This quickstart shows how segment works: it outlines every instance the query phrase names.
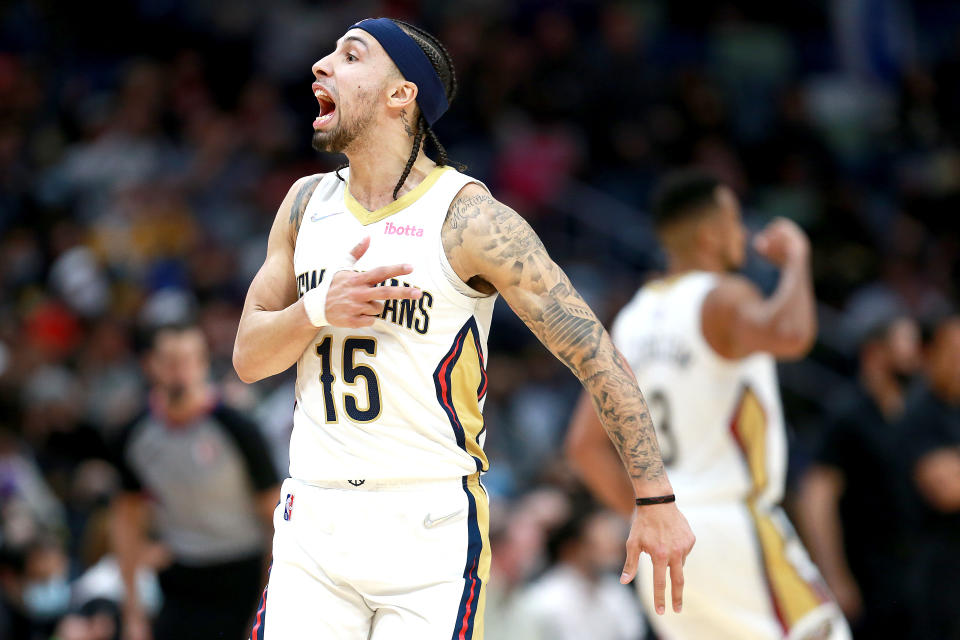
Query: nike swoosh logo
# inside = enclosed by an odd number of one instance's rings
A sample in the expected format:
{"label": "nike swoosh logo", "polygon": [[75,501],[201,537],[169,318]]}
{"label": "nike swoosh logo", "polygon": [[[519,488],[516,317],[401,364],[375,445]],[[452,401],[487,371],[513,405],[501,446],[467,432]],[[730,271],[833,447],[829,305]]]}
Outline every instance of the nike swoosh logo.
{"label": "nike swoosh logo", "polygon": [[319,216],[316,213],[310,216],[310,222],[317,222],[324,219],[334,216],[339,215],[345,213],[342,211],[340,211],[317,217]]}
{"label": "nike swoosh logo", "polygon": [[432,528],[444,522],[449,520],[462,513],[463,509],[462,508],[452,513],[436,518],[431,518],[430,514],[426,515],[423,521],[424,528]]}

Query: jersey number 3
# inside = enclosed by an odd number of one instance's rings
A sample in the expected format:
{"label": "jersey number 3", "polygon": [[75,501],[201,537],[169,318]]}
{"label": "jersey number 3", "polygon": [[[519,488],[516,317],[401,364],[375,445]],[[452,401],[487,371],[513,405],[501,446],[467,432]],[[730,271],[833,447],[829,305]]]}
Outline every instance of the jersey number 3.
{"label": "jersey number 3", "polygon": [[[358,385],[358,378],[363,378],[367,391],[366,408],[361,408],[356,396],[344,392],[343,407],[348,417],[355,422],[370,422],[378,418],[381,412],[381,399],[379,382],[375,372],[370,366],[356,363],[358,351],[375,357],[377,344],[375,338],[365,337],[348,337],[343,341],[342,360],[342,374],[343,382],[349,385]],[[322,386],[325,409],[325,419],[328,424],[338,421],[333,392],[333,385],[335,378],[332,367],[333,336],[326,335],[316,346],[316,352],[321,361],[321,373],[319,377]]]}
{"label": "jersey number 3", "polygon": [[675,464],[678,456],[678,448],[675,434],[672,429],[670,406],[665,395],[662,391],[656,390],[650,394],[647,402],[656,432],[663,462],[668,466]]}

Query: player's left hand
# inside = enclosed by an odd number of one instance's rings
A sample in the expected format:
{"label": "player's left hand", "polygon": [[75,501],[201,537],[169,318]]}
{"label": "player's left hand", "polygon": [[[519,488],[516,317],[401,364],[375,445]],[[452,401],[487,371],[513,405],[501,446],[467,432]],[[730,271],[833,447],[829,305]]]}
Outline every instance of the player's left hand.
{"label": "player's left hand", "polygon": [[631,582],[636,575],[640,553],[645,552],[651,556],[653,567],[653,591],[656,612],[661,615],[665,612],[666,573],[670,570],[673,609],[677,614],[681,611],[684,580],[683,567],[685,560],[695,543],[695,537],[685,518],[674,503],[638,507],[634,509],[630,533],[626,544],[627,556],[620,582],[624,584]]}

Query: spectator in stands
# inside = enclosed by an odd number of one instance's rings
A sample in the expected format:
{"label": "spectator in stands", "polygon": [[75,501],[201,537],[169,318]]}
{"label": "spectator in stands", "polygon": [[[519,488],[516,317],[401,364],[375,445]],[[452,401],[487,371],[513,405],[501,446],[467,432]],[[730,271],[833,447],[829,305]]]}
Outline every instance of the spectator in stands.
{"label": "spectator in stands", "polygon": [[554,566],[528,587],[521,606],[529,628],[524,640],[636,640],[643,637],[644,626],[639,602],[630,589],[619,583],[616,576],[622,562],[622,539],[625,525],[622,519],[612,512],[587,509],[578,511],[551,533],[547,547]]}
{"label": "spectator in stands", "polygon": [[159,537],[169,550],[173,562],[159,574],[164,603],[153,627],[153,640],[192,638],[241,638],[248,626],[264,580],[264,553],[278,496],[277,477],[264,440],[255,423],[219,402],[209,379],[209,363],[205,338],[198,326],[183,324],[162,327],[153,332],[144,362],[151,385],[148,410],[122,431],[117,448],[117,461],[124,489],[114,502],[112,535],[126,593],[123,615],[124,637],[133,640],[150,639],[147,617],[140,607],[135,577],[146,545],[146,531],[151,511],[155,506]]}
{"label": "spectator in stands", "polygon": [[865,331],[859,347],[859,380],[828,421],[813,464],[804,478],[799,501],[800,519],[811,553],[852,626],[856,638],[881,638],[886,633],[905,638],[910,626],[905,557],[906,547],[903,512],[899,508],[901,493],[896,470],[897,422],[903,413],[908,386],[919,365],[919,330],[913,319],[889,313],[874,322],[874,326]]}
{"label": "spectator in stands", "polygon": [[22,640],[47,640],[62,616],[67,613],[70,600],[70,587],[68,581],[68,559],[62,546],[55,538],[40,535],[22,544],[5,544],[0,553],[0,638]]}
{"label": "spectator in stands", "polygon": [[926,332],[924,351],[926,385],[910,397],[903,421],[903,448],[918,514],[917,536],[914,544],[916,573],[913,583],[916,589],[917,625],[909,636],[918,640],[940,640],[960,638],[960,616],[957,611],[957,603],[960,599],[960,315],[951,315],[931,324]]}

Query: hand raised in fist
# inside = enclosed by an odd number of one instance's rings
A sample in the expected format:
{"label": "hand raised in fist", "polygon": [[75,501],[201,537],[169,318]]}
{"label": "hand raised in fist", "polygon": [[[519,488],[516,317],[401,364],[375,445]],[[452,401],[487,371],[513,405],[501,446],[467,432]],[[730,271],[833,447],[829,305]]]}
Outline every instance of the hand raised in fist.
{"label": "hand raised in fist", "polygon": [[782,266],[791,260],[805,260],[809,257],[810,245],[807,235],[797,224],[787,218],[777,217],[753,238],[754,247],[758,253],[777,266]]}

